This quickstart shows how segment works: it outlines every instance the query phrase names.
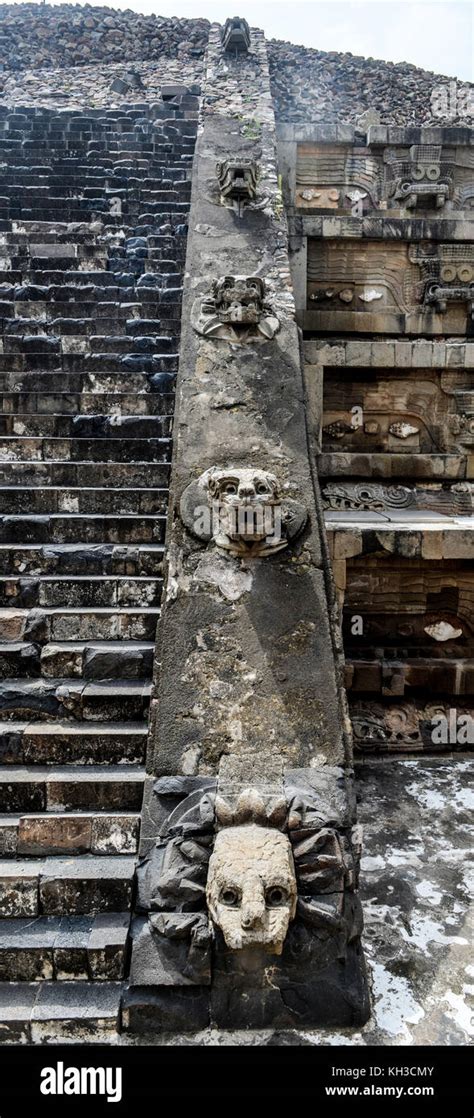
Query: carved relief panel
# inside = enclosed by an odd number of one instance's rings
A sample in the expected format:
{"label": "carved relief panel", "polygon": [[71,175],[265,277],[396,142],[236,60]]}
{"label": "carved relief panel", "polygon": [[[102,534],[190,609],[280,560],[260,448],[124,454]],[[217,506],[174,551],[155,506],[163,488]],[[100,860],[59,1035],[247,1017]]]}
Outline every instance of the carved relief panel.
{"label": "carved relief panel", "polygon": [[[439,456],[451,455],[466,458],[474,436],[474,394],[471,371],[447,372],[441,369],[377,369],[365,370],[351,369],[350,376],[343,369],[334,368],[325,370],[323,399],[322,444],[323,453],[340,452],[357,455],[422,455],[417,471],[417,477],[435,477],[438,469],[442,472],[443,464]],[[375,509],[378,497],[382,507],[410,506],[414,501],[408,490],[399,488],[394,494],[368,494],[366,507]],[[470,494],[459,491],[455,507],[469,512],[471,505]],[[354,493],[340,507],[362,507],[364,493]],[[336,495],[328,493],[329,507],[337,507]],[[371,461],[369,456],[366,460],[366,469],[370,477]]]}
{"label": "carved relief panel", "polygon": [[[343,629],[347,659],[364,659],[368,656],[376,659],[399,660],[418,658],[453,661],[457,658],[471,658],[474,654],[474,565],[466,560],[422,561],[398,557],[390,559],[366,555],[348,562],[346,589],[343,614]],[[352,624],[354,615],[362,617],[360,630]]]}
{"label": "carved relief panel", "polygon": [[308,212],[322,210],[333,210],[351,213],[355,206],[360,213],[377,208],[380,200],[380,157],[375,157],[367,147],[355,148],[348,145],[335,145],[299,144],[297,156],[296,187],[296,204],[299,209]]}
{"label": "carved relief panel", "polygon": [[473,246],[466,244],[421,246],[395,241],[312,239],[308,240],[307,286],[307,311],[304,317],[305,328],[326,331],[345,331],[399,334],[408,333],[444,334],[448,332],[465,334],[471,320],[473,300]]}
{"label": "carved relief panel", "polygon": [[417,700],[393,702],[379,702],[367,699],[350,702],[350,711],[355,752],[365,754],[415,754],[423,751],[431,753],[471,749],[474,744],[474,703],[464,700],[446,701],[426,700],[421,697]]}
{"label": "carved relief panel", "polygon": [[468,145],[440,144],[374,145],[325,143],[299,143],[297,149],[296,188],[295,205],[301,213],[332,211],[360,216],[376,211],[407,213],[417,212],[435,214],[472,210],[474,206],[474,153]]}
{"label": "carved relief panel", "polygon": [[323,508],[328,512],[365,511],[379,513],[392,513],[406,509],[431,511],[445,515],[474,516],[474,484],[467,482],[454,483],[450,486],[439,484],[422,485],[408,484],[381,484],[374,481],[361,482],[339,480],[325,483],[322,489]]}

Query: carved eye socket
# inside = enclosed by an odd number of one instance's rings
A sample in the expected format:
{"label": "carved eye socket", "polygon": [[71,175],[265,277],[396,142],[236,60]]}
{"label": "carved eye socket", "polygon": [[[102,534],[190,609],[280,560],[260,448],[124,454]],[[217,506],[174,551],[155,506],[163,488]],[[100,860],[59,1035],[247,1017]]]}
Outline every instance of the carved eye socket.
{"label": "carved eye socket", "polygon": [[240,894],[238,890],[231,887],[226,887],[221,890],[219,897],[219,901],[227,907],[239,907],[240,903]]}
{"label": "carved eye socket", "polygon": [[237,492],[237,484],[232,482],[230,482],[225,484],[224,488],[224,492],[228,495],[235,495]]}
{"label": "carved eye socket", "polygon": [[256,493],[261,495],[269,493],[268,492],[268,488],[265,482],[260,482],[256,484]]}
{"label": "carved eye socket", "polygon": [[270,908],[279,907],[287,903],[288,897],[287,891],[283,887],[277,886],[267,889],[265,896],[266,906]]}
{"label": "carved eye socket", "polygon": [[441,269],[441,279],[445,282],[453,282],[456,278],[456,269],[454,265],[446,264]]}
{"label": "carved eye socket", "polygon": [[433,164],[428,166],[426,171],[427,177],[430,181],[437,181],[440,176],[440,168],[437,164]]}

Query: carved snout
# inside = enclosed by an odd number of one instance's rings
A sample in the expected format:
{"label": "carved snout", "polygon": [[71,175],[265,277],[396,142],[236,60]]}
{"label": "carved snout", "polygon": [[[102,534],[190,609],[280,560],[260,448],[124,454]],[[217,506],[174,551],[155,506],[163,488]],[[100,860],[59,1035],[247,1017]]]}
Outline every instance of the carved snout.
{"label": "carved snout", "polygon": [[242,894],[241,913],[241,927],[247,930],[256,928],[262,925],[264,921],[266,904],[263,883],[258,879],[250,879],[245,883]]}

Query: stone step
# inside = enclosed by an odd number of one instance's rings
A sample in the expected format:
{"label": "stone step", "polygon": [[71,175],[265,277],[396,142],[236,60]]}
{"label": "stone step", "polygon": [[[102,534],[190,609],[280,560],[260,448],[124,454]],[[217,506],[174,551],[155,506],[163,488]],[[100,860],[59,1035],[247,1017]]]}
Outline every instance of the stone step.
{"label": "stone step", "polygon": [[124,912],[130,908],[135,860],[128,856],[101,856],[75,855],[69,858],[52,857],[10,860],[0,859],[0,918],[48,915],[85,915],[109,912]]}
{"label": "stone step", "polygon": [[0,413],[0,436],[35,438],[102,439],[136,439],[151,438],[158,439],[170,437],[173,417],[165,415],[147,416],[134,415],[124,416],[103,414],[83,415],[58,414],[53,415],[25,413],[8,414]]}
{"label": "stone step", "polygon": [[0,486],[0,513],[17,514],[50,514],[55,513],[98,514],[104,512],[123,515],[132,514],[136,516],[165,514],[168,502],[168,488],[104,488],[66,487],[50,486],[46,489],[33,489],[29,487],[11,486]]}
{"label": "stone step", "polygon": [[[74,607],[79,605],[108,607],[117,606],[125,608],[132,606],[146,607],[159,605],[162,587],[161,582],[153,578],[113,576],[87,576],[55,575],[54,579],[45,575],[34,578],[22,577],[5,578],[0,576],[0,607],[15,606],[33,608],[65,606]],[[55,524],[60,517],[43,518],[51,527],[50,538],[54,539],[57,535]],[[0,538],[10,534],[2,530],[8,520],[17,522],[21,518],[0,518]],[[91,517],[91,522],[104,520],[106,529],[103,535],[108,536],[107,524],[112,518]],[[123,517],[124,526],[131,521],[133,517]],[[140,537],[140,521],[135,536]],[[82,517],[77,517],[78,524],[82,524]],[[86,535],[83,531],[77,535]]]}
{"label": "stone step", "polygon": [[0,1039],[7,1044],[56,1044],[62,1041],[66,1043],[103,1043],[116,1044],[119,1040],[120,1013],[122,982],[92,981],[52,982],[9,982],[0,985]]}
{"label": "stone step", "polygon": [[163,573],[164,546],[160,544],[138,544],[132,545],[77,543],[71,544],[43,545],[9,545],[0,543],[0,573],[7,576],[13,572],[19,572],[24,576],[53,574],[57,575],[76,574],[98,575],[159,576]]}
{"label": "stone step", "polygon": [[151,680],[122,680],[86,682],[66,678],[58,679],[21,679],[0,680],[0,722],[45,718],[52,724],[55,719],[82,722],[146,722],[151,689]]}
{"label": "stone step", "polygon": [[0,762],[5,765],[34,764],[64,765],[111,764],[142,764],[144,759],[148,724],[128,722],[81,723],[69,721],[42,722],[24,721],[0,722]]}
{"label": "stone step", "polygon": [[22,608],[10,608],[0,609],[0,641],[22,641],[34,638],[34,643],[39,645],[63,640],[135,640],[154,641],[160,610],[154,607],[101,608],[81,608],[30,609]]}
{"label": "stone step", "polygon": [[31,678],[40,675],[50,678],[67,677],[90,679],[137,679],[150,678],[152,674],[154,643],[150,642],[120,641],[69,641],[50,643],[41,646],[33,642],[5,642],[0,645],[0,679],[25,676]]}
{"label": "stone step", "polygon": [[87,679],[142,679],[152,677],[154,646],[154,642],[124,641],[113,641],[59,642],[45,645],[41,650],[41,674],[48,676],[80,676]]}
{"label": "stone step", "polygon": [[113,813],[75,812],[48,814],[0,814],[0,857],[26,858],[42,856],[83,854],[100,855],[121,855],[136,854],[137,850],[140,817],[138,813],[127,813],[122,810]]}
{"label": "stone step", "polygon": [[[86,371],[66,372],[62,370],[50,372],[43,372],[35,370],[23,371],[0,372],[0,392],[27,393],[32,399],[32,394],[63,393],[72,393],[109,399],[111,410],[114,397],[118,394],[133,394],[147,399],[169,395],[172,389],[168,386],[160,389],[159,378],[139,370],[121,370],[117,372]],[[178,365],[175,361],[175,372]]]}
{"label": "stone step", "polygon": [[12,765],[0,766],[0,813],[46,812],[91,811],[98,812],[125,811],[139,812],[141,808],[145,770],[138,765],[117,765],[57,766],[25,765]]}
{"label": "stone step", "polygon": [[130,918],[127,912],[115,913],[103,913],[93,916],[40,916],[34,919],[20,918],[0,920],[0,982],[37,982],[47,980],[119,981],[124,975],[125,952]]}
{"label": "stone step", "polygon": [[19,484],[35,486],[52,486],[82,488],[94,488],[99,480],[101,485],[109,484],[114,488],[120,488],[122,481],[126,488],[137,487],[164,487],[168,484],[170,469],[169,462],[109,462],[99,465],[94,462],[74,462],[59,460],[51,461],[32,461],[0,462],[0,485],[11,485],[18,480]]}
{"label": "stone step", "polygon": [[3,339],[3,355],[40,355],[44,357],[56,356],[58,358],[66,354],[81,356],[92,354],[117,354],[120,358],[131,353],[147,355],[173,353],[176,349],[176,339],[170,335],[133,337],[122,334],[115,336],[100,335],[74,336],[74,343],[66,339],[37,332],[31,333],[25,330],[21,333],[5,333]]}
{"label": "stone step", "polygon": [[149,392],[136,393],[128,392],[112,394],[65,392],[50,393],[33,391],[31,392],[13,392],[0,394],[0,408],[3,413],[9,415],[22,414],[48,417],[57,414],[76,416],[80,415],[89,416],[100,415],[107,409],[110,416],[146,416],[171,415],[173,408],[173,396]]}
{"label": "stone step", "polygon": [[53,462],[63,460],[73,463],[91,461],[95,463],[110,462],[122,463],[169,462],[171,450],[170,440],[166,438],[133,438],[121,439],[116,437],[106,438],[27,438],[2,436],[0,440],[0,459],[2,463],[18,461],[24,462],[33,461]]}
{"label": "stone step", "polygon": [[[0,517],[0,542],[5,543],[41,543],[60,544],[81,541],[95,543],[163,543],[166,529],[166,516],[149,516],[88,514],[83,516],[73,513],[69,515],[64,514],[40,515],[13,515]],[[99,595],[99,604],[112,604],[111,601],[101,600]],[[59,604],[57,600],[44,601],[44,604]],[[64,604],[75,604],[69,601]]]}

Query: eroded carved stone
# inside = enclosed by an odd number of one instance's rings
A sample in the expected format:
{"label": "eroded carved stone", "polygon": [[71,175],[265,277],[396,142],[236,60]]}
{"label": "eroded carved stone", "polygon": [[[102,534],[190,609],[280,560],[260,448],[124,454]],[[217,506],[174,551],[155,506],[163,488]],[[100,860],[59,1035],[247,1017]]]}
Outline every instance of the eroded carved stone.
{"label": "eroded carved stone", "polygon": [[372,511],[383,511],[387,509],[403,509],[415,505],[415,494],[413,490],[404,485],[385,486],[370,483],[350,484],[340,484],[332,483],[325,486],[323,490],[323,500],[325,508],[339,510],[358,509]]}
{"label": "eroded carved stone", "polygon": [[330,482],[325,484],[322,493],[324,509],[342,511],[350,510],[381,511],[393,511],[414,508],[431,510],[447,514],[472,514],[474,496],[468,483],[462,483],[446,488],[438,484],[426,489],[418,486],[416,488],[403,485],[383,485],[370,482],[353,483],[349,482]]}
{"label": "eroded carved stone", "polygon": [[279,329],[279,321],[265,298],[266,290],[264,280],[258,276],[224,276],[212,282],[210,296],[196,300],[192,312],[192,323],[195,330],[201,335],[235,342],[244,343],[257,339],[270,341]]}
{"label": "eroded carved stone", "polygon": [[207,896],[209,911],[214,924],[221,929],[227,946],[234,950],[257,946],[262,947],[271,954],[281,954],[289,925],[295,914],[297,887],[291,845],[287,836],[276,830],[252,824],[226,828],[217,834],[209,865]]}
{"label": "eroded carved stone", "polygon": [[352,149],[346,145],[326,144],[298,144],[296,176],[296,205],[302,209],[334,209],[353,210],[356,206],[362,213],[364,209],[377,207],[379,192],[379,172],[378,161],[370,152]]}
{"label": "eroded carved stone", "polygon": [[[396,377],[387,370],[376,370],[371,378],[358,370],[351,381],[337,369],[327,370],[324,380],[322,431],[323,451],[342,450],[355,454],[406,453],[405,448],[424,456],[419,466],[418,479],[435,477],[439,465],[435,455],[446,453],[466,454],[466,448],[474,444],[474,395],[468,374],[458,370],[419,368],[416,373],[416,395],[413,391],[413,376],[404,370],[398,371]],[[472,508],[470,500],[457,500],[457,505]],[[360,475],[360,458],[354,470],[354,476]],[[368,458],[363,470],[369,472],[372,464]],[[362,414],[363,422],[356,422],[358,416],[357,407]]]}
{"label": "eroded carved stone", "polygon": [[[439,244],[432,242],[411,244],[390,240],[379,242],[364,240],[359,244],[349,239],[309,238],[308,243],[307,266],[307,308],[311,313],[312,328],[354,328],[357,322],[363,330],[379,332],[399,332],[402,315],[409,333],[424,323],[428,332],[434,328],[433,312],[449,315],[445,328],[457,333],[465,330],[466,306],[469,315],[474,314],[474,247],[471,243]],[[364,324],[364,316],[371,316]]]}
{"label": "eroded carved stone", "polygon": [[237,556],[248,558],[262,557],[274,554],[287,547],[289,543],[303,528],[307,518],[305,510],[300,503],[282,494],[278,480],[274,474],[264,470],[229,466],[223,469],[213,467],[188,486],[182,495],[180,507],[181,517],[188,530],[199,539],[207,542],[212,539],[218,548]]}
{"label": "eroded carved stone", "polygon": [[[351,717],[356,751],[362,753],[397,753],[442,752],[447,749],[461,749],[472,742],[473,706],[465,701],[454,709],[454,720],[452,702],[427,702],[421,699],[387,704],[364,700],[351,704]],[[454,721],[455,733],[450,735],[442,733],[442,722],[448,727]],[[437,726],[441,732],[436,733]]]}
{"label": "eroded carved stone", "polygon": [[433,307],[438,313],[445,313],[450,303],[466,303],[470,316],[474,318],[474,246],[469,244],[426,244],[410,246],[409,258],[420,266],[425,283],[423,298],[424,306]]}
{"label": "eroded carved stone", "polygon": [[245,207],[256,198],[259,171],[258,164],[253,160],[234,160],[230,159],[216,163],[216,171],[219,187],[221,204],[231,205],[241,218]]}
{"label": "eroded carved stone", "polygon": [[401,202],[408,208],[414,209],[420,202],[423,206],[429,203],[437,208],[442,208],[452,192],[453,182],[453,165],[441,161],[441,145],[413,145],[409,150],[408,159],[400,156],[400,152],[388,148],[384,154],[384,160],[387,166],[388,199]]}
{"label": "eroded carved stone", "polygon": [[235,52],[239,54],[248,53],[250,46],[250,31],[248,23],[244,18],[238,17],[233,17],[227,19],[222,32],[222,44],[224,52],[231,53]]}

